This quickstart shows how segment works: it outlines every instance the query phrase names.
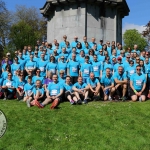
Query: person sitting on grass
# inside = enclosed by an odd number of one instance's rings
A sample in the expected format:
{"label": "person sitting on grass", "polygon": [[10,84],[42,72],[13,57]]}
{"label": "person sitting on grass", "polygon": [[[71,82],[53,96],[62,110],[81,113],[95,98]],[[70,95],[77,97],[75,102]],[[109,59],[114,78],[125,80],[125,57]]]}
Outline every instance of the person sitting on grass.
{"label": "person sitting on grass", "polygon": [[4,92],[4,99],[2,100],[12,99],[14,97],[15,87],[15,83],[12,79],[12,74],[10,73],[8,73],[8,78],[5,80],[4,80],[2,88]]}
{"label": "person sitting on grass", "polygon": [[107,68],[106,70],[106,74],[103,75],[101,79],[101,86],[104,93],[104,101],[110,100],[111,102],[114,93],[115,91],[114,84],[114,80],[112,76],[110,68]]}
{"label": "person sitting on grass", "polygon": [[6,80],[8,76],[8,74],[11,70],[11,69],[10,65],[6,65],[6,71],[2,72],[1,77],[3,80]]}
{"label": "person sitting on grass", "polygon": [[145,101],[146,99],[146,90],[145,92],[146,86],[146,78],[145,74],[142,74],[141,71],[141,66],[139,65],[137,66],[136,67],[136,73],[131,76],[130,81],[130,86],[132,90],[131,91],[131,98],[133,102],[137,101],[138,97],[139,99],[139,101]]}
{"label": "person sitting on grass", "polygon": [[58,81],[58,77],[55,73],[52,78],[53,80],[54,81],[50,84],[49,84],[47,89],[46,96],[47,98],[41,103],[40,104],[37,100],[36,102],[36,106],[40,107],[38,108],[43,108],[43,107],[51,102],[53,102],[50,108],[53,109],[57,107],[62,100],[63,90],[64,92],[62,84],[61,85]]}
{"label": "person sitting on grass", "polygon": [[53,74],[52,71],[48,71],[46,74],[46,78],[44,80],[44,84],[43,86],[45,90],[46,92],[47,90],[48,83],[49,84],[53,82],[52,77]]}
{"label": "person sitting on grass", "polygon": [[71,105],[75,104],[75,101],[77,104],[77,99],[75,95],[74,94],[72,89],[73,85],[71,82],[71,77],[70,76],[66,76],[66,81],[64,85],[65,97],[65,99],[70,101]]}
{"label": "person sitting on grass", "polygon": [[[115,83],[116,95],[117,93],[116,98],[116,100],[120,100],[125,101],[126,99],[125,95],[126,97],[127,86],[127,77],[126,72],[123,72],[123,68],[124,67],[120,66],[118,67],[118,71],[115,72],[113,76]],[[121,97],[121,90],[122,92],[122,98]]]}
{"label": "person sitting on grass", "polygon": [[16,94],[17,98],[19,101],[23,100],[24,94],[24,84],[25,86],[24,75],[22,74],[19,75],[19,80],[17,81],[15,86],[16,88]]}
{"label": "person sitting on grass", "polygon": [[30,103],[33,98],[32,95],[33,97],[33,92],[34,84],[32,82],[32,77],[30,76],[28,76],[28,80],[26,81],[29,82],[25,84],[24,89],[25,94],[24,96],[24,100],[26,103],[28,108],[29,107],[32,105]]}
{"label": "person sitting on grass", "polygon": [[39,101],[43,101],[44,99],[44,91],[45,93],[43,86],[42,88],[42,84],[40,80],[37,80],[34,88],[33,89],[33,96],[34,100],[32,101],[31,105],[37,105],[36,102],[39,103]]}
{"label": "person sitting on grass", "polygon": [[89,88],[87,84],[83,82],[83,78],[82,77],[78,77],[78,82],[74,84],[73,89],[74,92],[76,97],[77,97],[78,101],[77,100],[77,104],[82,104],[82,99],[83,101],[83,103],[86,104],[88,103],[88,100]]}
{"label": "person sitting on grass", "polygon": [[101,86],[99,80],[95,77],[94,73],[90,73],[90,77],[87,79],[87,83],[89,87],[89,94],[91,98],[92,96],[92,99],[100,100],[100,90]]}

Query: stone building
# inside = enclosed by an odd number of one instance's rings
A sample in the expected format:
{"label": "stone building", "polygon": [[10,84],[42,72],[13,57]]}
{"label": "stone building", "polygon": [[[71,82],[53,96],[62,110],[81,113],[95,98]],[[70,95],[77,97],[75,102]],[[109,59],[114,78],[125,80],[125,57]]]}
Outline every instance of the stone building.
{"label": "stone building", "polygon": [[88,37],[88,41],[89,40],[93,37],[95,37],[97,42],[101,39],[103,39],[105,43],[108,39],[110,41],[114,40],[117,42],[122,42],[122,20],[125,16],[129,15],[129,9],[126,0],[47,0],[44,6],[40,10],[43,15],[43,16],[47,18],[47,41],[52,43],[53,39],[57,39],[59,43],[62,39],[62,35],[67,35],[69,41],[72,41],[74,36],[78,36],[81,41],[84,35]]}

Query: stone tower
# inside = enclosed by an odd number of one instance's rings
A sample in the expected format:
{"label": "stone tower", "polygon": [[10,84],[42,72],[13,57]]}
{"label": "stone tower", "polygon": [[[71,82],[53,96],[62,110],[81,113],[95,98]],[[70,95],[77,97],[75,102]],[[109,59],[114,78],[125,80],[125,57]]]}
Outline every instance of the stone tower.
{"label": "stone tower", "polygon": [[126,0],[47,0],[44,6],[40,10],[44,17],[46,17],[48,21],[47,22],[47,41],[52,43],[53,39],[57,39],[59,43],[62,39],[62,35],[67,35],[69,41],[72,41],[74,36],[78,36],[79,40],[83,41],[82,40],[83,36],[87,36],[88,37],[88,41],[93,37],[95,37],[97,42],[101,39],[103,39],[105,43],[107,40],[111,41],[113,40],[117,42],[122,42],[122,19],[129,14],[129,9]]}

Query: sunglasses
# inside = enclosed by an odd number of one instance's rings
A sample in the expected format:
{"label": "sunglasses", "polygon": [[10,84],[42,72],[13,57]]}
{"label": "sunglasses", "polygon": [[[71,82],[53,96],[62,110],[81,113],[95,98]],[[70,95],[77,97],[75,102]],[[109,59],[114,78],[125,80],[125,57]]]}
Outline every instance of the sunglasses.
{"label": "sunglasses", "polygon": [[61,73],[59,74],[63,74],[65,73]]}
{"label": "sunglasses", "polygon": [[102,52],[101,50],[100,52]]}
{"label": "sunglasses", "polygon": [[9,75],[7,76],[11,76],[13,75]]}
{"label": "sunglasses", "polygon": [[127,57],[125,58],[129,58],[131,57]]}
{"label": "sunglasses", "polygon": [[24,75],[19,75],[22,76]]}
{"label": "sunglasses", "polygon": [[135,60],[139,60],[141,59],[137,59]]}
{"label": "sunglasses", "polygon": [[136,69],[137,71],[141,71],[141,69]]}

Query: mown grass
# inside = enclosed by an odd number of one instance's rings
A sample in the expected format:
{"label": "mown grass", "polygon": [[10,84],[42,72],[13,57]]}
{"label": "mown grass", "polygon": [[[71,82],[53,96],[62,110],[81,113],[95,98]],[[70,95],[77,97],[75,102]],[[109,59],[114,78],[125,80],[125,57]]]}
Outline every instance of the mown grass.
{"label": "mown grass", "polygon": [[91,102],[86,105],[80,105],[72,106],[67,102],[61,104],[59,109],[54,110],[50,110],[48,105],[43,109],[38,109],[37,107],[27,108],[25,103],[17,102],[16,100],[10,101],[4,101],[0,100],[0,109],[4,112],[7,117],[7,130],[4,136],[0,140],[0,150],[51,150],[101,150],[105,149],[110,150],[118,150],[116,149],[125,150],[138,150],[136,149],[146,150],[150,149],[150,101],[142,103],[122,102],[113,103],[109,102]]}

